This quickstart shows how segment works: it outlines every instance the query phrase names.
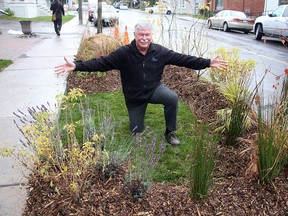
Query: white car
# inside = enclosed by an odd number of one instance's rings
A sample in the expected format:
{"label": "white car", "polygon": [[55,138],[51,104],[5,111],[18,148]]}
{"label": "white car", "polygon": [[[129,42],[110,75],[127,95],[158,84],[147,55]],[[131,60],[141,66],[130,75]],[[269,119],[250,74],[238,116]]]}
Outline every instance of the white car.
{"label": "white car", "polygon": [[254,24],[253,29],[255,35],[255,39],[257,40],[261,40],[262,36],[266,36],[270,37],[284,39],[287,43],[288,41],[288,5],[282,5],[278,7],[274,10],[274,11],[268,14],[268,16],[263,16],[257,17]]}
{"label": "white car", "polygon": [[[119,23],[119,18],[118,11],[111,5],[105,4],[107,3],[102,3],[102,24],[104,27],[113,26]],[[98,8],[96,7],[93,14],[93,22],[95,27],[97,26],[98,18]]]}
{"label": "white car", "polygon": [[152,14],[154,13],[161,14],[165,14],[169,15],[173,13],[172,9],[167,5],[156,5],[152,7],[147,7],[145,8],[145,12]]}
{"label": "white car", "polygon": [[120,3],[119,8],[119,9],[124,10],[128,10],[128,3]]}

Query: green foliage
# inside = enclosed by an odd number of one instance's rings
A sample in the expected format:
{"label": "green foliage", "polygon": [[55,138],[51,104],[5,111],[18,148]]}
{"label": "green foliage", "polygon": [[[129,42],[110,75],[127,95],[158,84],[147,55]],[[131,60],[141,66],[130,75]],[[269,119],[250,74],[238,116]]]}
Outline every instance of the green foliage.
{"label": "green foliage", "polygon": [[13,63],[13,61],[12,60],[8,60],[0,59],[0,73],[2,71],[7,67]]}
{"label": "green foliage", "polygon": [[216,131],[224,133],[226,139],[225,143],[229,145],[236,145],[237,141],[237,138],[241,136],[245,130],[250,126],[252,121],[250,117],[251,113],[251,106],[253,103],[254,98],[258,89],[258,84],[251,92],[249,89],[251,83],[252,77],[252,71],[254,71],[255,65],[255,61],[251,60],[241,60],[238,53],[238,49],[234,49],[227,51],[222,48],[215,52],[220,56],[219,58],[227,61],[228,65],[227,69],[222,71],[216,69],[212,69],[210,74],[211,80],[215,82],[219,87],[220,91],[226,99],[230,107],[217,111],[218,118],[212,125],[216,126]]}
{"label": "green foliage", "polygon": [[280,97],[278,99],[274,99],[274,107],[267,111],[262,108],[263,104],[263,100],[259,100],[258,107],[258,140],[259,162],[259,171],[260,179],[262,184],[267,184],[277,177],[287,163],[288,155],[288,139],[287,135],[288,127],[288,106],[287,97],[288,87],[287,76],[286,76]]}
{"label": "green foliage", "polygon": [[201,199],[206,197],[208,193],[209,186],[211,185],[213,176],[212,175],[214,164],[215,145],[217,141],[214,136],[209,134],[209,129],[200,124],[196,126],[196,121],[194,126],[198,128],[194,131],[197,132],[197,136],[195,136],[195,144],[194,142],[191,158],[190,177],[189,175],[190,187],[190,196],[193,198]]}
{"label": "green foliage", "polygon": [[14,10],[13,12],[10,8],[8,8],[4,10],[7,14],[8,16],[13,17],[15,13],[14,14]]}
{"label": "green foliage", "polygon": [[205,4],[207,5],[201,5],[199,9],[199,17],[205,19],[206,19],[214,15],[215,13],[215,11],[211,10],[210,9],[210,3]]}
{"label": "green foliage", "polygon": [[[188,162],[188,158],[194,142],[192,137],[193,133],[192,130],[195,117],[192,114],[188,106],[184,103],[180,101],[179,108],[178,123],[179,127],[177,131],[177,136],[181,137],[181,146],[174,148],[168,145],[165,152],[159,162],[159,170],[153,174],[153,181],[164,182],[179,183],[187,178],[187,174],[190,166]],[[96,120],[95,124],[99,125],[99,113],[111,113],[114,119],[114,122],[119,122],[114,129],[114,147],[119,151],[120,147],[131,146],[131,139],[132,139],[129,127],[129,120],[123,94],[118,91],[117,92],[90,94],[86,95],[86,100],[88,100],[91,107],[96,108]],[[161,142],[165,129],[165,121],[163,115],[163,106],[152,104],[154,105],[149,104],[147,108],[145,119],[145,125],[151,129],[157,136],[157,145]],[[76,107],[74,107],[72,113],[75,122],[81,122],[81,115],[80,110]],[[79,125],[76,129],[77,138],[81,143],[83,131]],[[60,118],[60,125],[62,125],[66,122],[63,111]],[[110,104],[109,108],[102,104]]]}
{"label": "green foliage", "polygon": [[215,68],[211,68],[209,74],[212,81],[218,83],[226,83],[232,80],[236,77],[240,76],[244,77],[246,76],[250,77],[251,73],[256,71],[255,70],[256,61],[251,59],[247,60],[240,59],[239,50],[238,48],[235,48],[228,50],[224,48],[220,48],[214,52],[219,56],[219,58],[224,60],[227,61],[228,67],[224,70],[220,70]]}
{"label": "green foliage", "polygon": [[[118,145],[126,148],[125,152],[114,148],[113,132],[114,126],[112,123],[112,117],[108,117],[104,113],[105,118],[100,118],[101,123],[99,127],[95,127],[95,113],[91,108],[89,102],[84,103],[85,96],[82,90],[78,89],[73,89],[65,96],[63,95],[58,97],[59,103],[56,110],[61,109],[64,120],[62,125],[58,124],[57,113],[54,113],[51,107],[44,106],[28,109],[30,116],[20,111],[14,114],[19,118],[15,122],[25,139],[21,141],[25,147],[18,153],[1,149],[2,155],[6,156],[10,155],[18,158],[23,165],[32,170],[33,174],[40,177],[45,181],[59,194],[68,194],[76,200],[80,200],[84,192],[89,186],[94,178],[99,175],[103,175],[108,178],[114,174],[120,164],[112,164],[123,162],[128,153],[127,145]],[[74,117],[73,112],[74,108],[78,108],[80,115],[80,121]],[[82,138],[79,143],[76,134],[76,130],[82,130]],[[64,139],[60,138],[63,136],[67,137]],[[120,157],[119,154],[125,154]]]}
{"label": "green foliage", "polygon": [[[10,16],[0,16],[0,19],[11,20],[15,21],[19,21],[24,20],[22,21],[29,20],[35,22],[47,22],[51,23],[51,16],[42,16],[31,18],[20,17]],[[75,17],[75,15],[66,15],[62,17],[62,22],[63,24],[69,21]]]}

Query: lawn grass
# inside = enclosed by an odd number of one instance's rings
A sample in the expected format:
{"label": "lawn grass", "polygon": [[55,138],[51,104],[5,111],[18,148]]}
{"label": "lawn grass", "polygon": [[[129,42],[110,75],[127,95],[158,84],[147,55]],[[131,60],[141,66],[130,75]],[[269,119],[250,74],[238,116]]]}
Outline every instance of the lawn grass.
{"label": "lawn grass", "polygon": [[[15,21],[19,21],[23,20],[23,21],[27,20],[35,22],[52,22],[51,20],[51,16],[40,16],[32,18],[27,18],[11,16],[0,16],[0,19],[10,20]],[[63,24],[69,21],[75,17],[75,15],[66,15],[62,17],[62,22]]]}
{"label": "lawn grass", "polygon": [[13,63],[13,61],[11,60],[0,59],[0,73],[2,71],[7,67]]}
{"label": "lawn grass", "polygon": [[[194,141],[193,130],[195,133],[195,128],[193,128],[193,122],[196,122],[195,118],[187,104],[182,101],[179,102],[178,121],[178,129],[176,133],[182,144],[178,147],[173,147],[167,143],[167,148],[159,164],[159,171],[154,176],[154,180],[160,182],[179,183],[188,177],[191,161],[190,157]],[[108,110],[115,120],[115,140],[118,140],[121,145],[126,142],[121,142],[130,136],[128,112],[127,111],[123,94],[119,90],[111,93],[104,93],[90,94],[86,95],[86,100],[89,100],[89,103],[92,109],[108,114]],[[165,129],[165,123],[163,109],[163,105],[155,105],[149,104],[146,112],[145,121],[145,126],[157,134],[159,142],[163,136]],[[75,105],[73,112],[74,121],[81,121],[81,114],[79,109]],[[81,128],[78,128],[78,131],[76,130],[77,139],[81,144],[82,134]],[[60,125],[63,125],[65,121],[65,116],[62,112],[60,119]],[[96,128],[98,123],[97,122],[98,117],[96,112],[95,120]],[[107,104],[111,107],[107,109]]]}

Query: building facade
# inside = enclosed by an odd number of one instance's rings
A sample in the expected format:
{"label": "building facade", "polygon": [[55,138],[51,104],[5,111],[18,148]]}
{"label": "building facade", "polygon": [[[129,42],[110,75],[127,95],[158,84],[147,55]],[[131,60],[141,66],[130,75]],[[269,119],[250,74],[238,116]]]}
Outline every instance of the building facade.
{"label": "building facade", "polygon": [[50,0],[0,0],[0,9],[4,10],[8,8],[12,10],[14,13],[16,17],[22,17],[31,18],[39,16],[44,16],[51,15],[50,6]]}
{"label": "building facade", "polygon": [[236,10],[245,12],[247,15],[256,17],[266,13],[274,9],[278,6],[284,4],[288,4],[288,0],[205,0],[205,4],[211,3],[210,4],[210,10],[214,10],[215,12],[226,9]]}

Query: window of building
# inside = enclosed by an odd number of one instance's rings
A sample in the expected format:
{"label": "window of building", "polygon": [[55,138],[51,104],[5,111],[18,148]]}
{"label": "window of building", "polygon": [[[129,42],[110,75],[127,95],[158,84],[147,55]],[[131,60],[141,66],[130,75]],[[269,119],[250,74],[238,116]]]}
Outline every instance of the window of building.
{"label": "window of building", "polygon": [[216,11],[221,10],[223,10],[224,6],[224,0],[216,0],[216,5],[215,9]]}

